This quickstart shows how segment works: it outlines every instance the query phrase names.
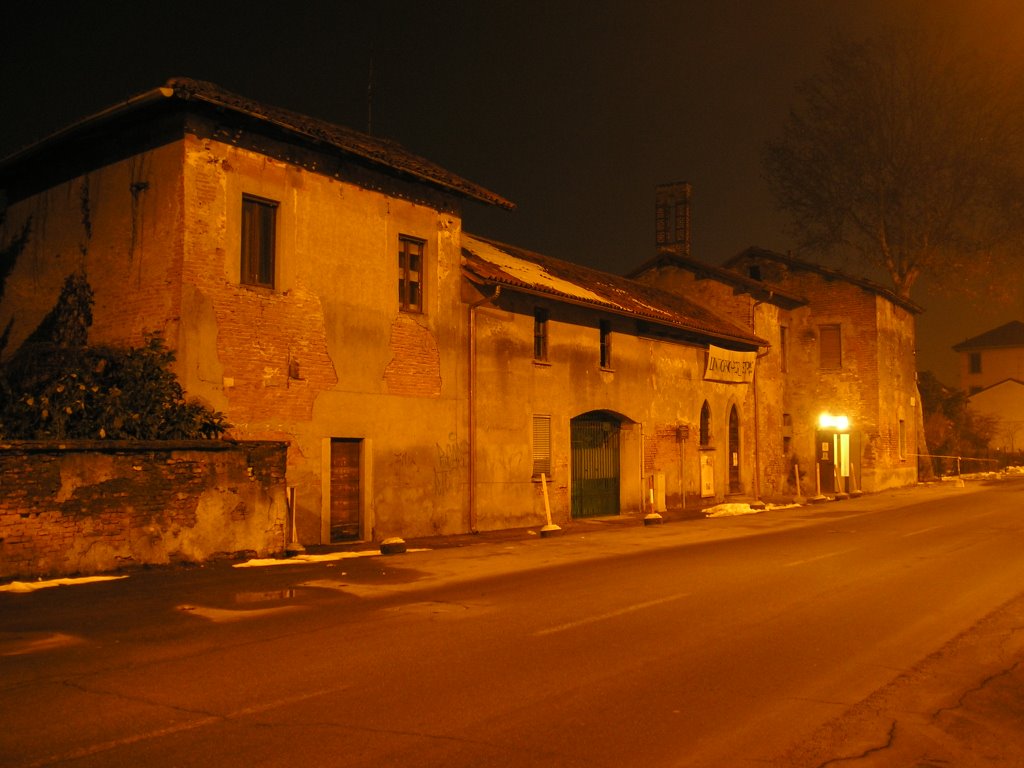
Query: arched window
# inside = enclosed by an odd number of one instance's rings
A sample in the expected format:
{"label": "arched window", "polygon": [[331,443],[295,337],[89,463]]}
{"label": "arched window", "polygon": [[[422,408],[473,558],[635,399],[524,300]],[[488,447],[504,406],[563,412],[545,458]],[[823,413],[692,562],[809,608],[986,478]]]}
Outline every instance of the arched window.
{"label": "arched window", "polygon": [[705,401],[702,407],[700,417],[700,428],[699,443],[701,447],[706,447],[710,445],[711,441],[711,411],[709,403]]}

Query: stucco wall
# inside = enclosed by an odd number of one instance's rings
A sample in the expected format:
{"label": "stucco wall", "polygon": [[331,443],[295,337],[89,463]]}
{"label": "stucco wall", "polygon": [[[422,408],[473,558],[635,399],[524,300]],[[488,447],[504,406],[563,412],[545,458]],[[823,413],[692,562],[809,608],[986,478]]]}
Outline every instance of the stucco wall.
{"label": "stucco wall", "polygon": [[960,353],[960,388],[970,394],[972,389],[988,387],[1008,379],[1024,380],[1024,348],[1018,347],[1009,348],[995,348],[971,350],[981,356],[981,370],[977,373],[971,373],[969,367],[969,352]]}
{"label": "stucco wall", "polygon": [[996,432],[988,446],[994,450],[1009,452],[1018,452],[1024,449],[1024,383],[1015,380],[1000,383],[970,397],[969,402],[970,407],[979,413],[997,420]]}
{"label": "stucco wall", "polygon": [[[92,343],[139,344],[146,332],[160,331],[178,357],[174,369],[189,395],[224,413],[236,439],[288,441],[288,482],[297,488],[299,540],[310,545],[328,540],[330,523],[322,471],[332,437],[360,439],[368,448],[362,470],[361,535],[367,538],[467,531],[466,309],[459,301],[461,220],[451,197],[426,187],[397,181],[333,160],[310,156],[307,168],[275,158],[281,148],[259,139],[233,144],[209,135],[216,130],[198,123],[180,140],[101,167],[14,204],[8,210],[2,239],[6,243],[27,219],[32,222],[28,244],[8,280],[0,316],[3,325],[13,318],[8,354],[20,344],[55,303],[65,276],[83,267],[95,294]],[[271,290],[240,285],[241,195],[250,194],[278,201],[275,286]],[[423,313],[401,313],[397,300],[397,251],[399,234],[425,240],[425,305]]]}
{"label": "stucco wall", "polygon": [[[914,318],[911,313],[875,293],[842,279],[827,279],[813,270],[787,269],[769,260],[759,265],[765,281],[808,301],[807,305],[785,310],[770,303],[757,302],[747,293],[734,294],[732,287],[711,279],[696,279],[692,271],[672,266],[653,269],[641,276],[645,282],[689,296],[748,327],[771,344],[757,364],[758,425],[762,494],[793,493],[792,464],[800,466],[804,496],[814,492],[818,416],[823,412],[847,416],[860,450],[856,458],[856,488],[872,491],[911,484],[917,481],[915,453],[922,452],[916,382]],[[843,364],[836,370],[819,367],[819,326],[839,324]],[[782,371],[780,327],[787,328],[786,372]],[[905,430],[904,456],[900,456],[899,423],[902,419]],[[787,414],[792,426],[783,428],[783,414]]]}
{"label": "stucco wall", "polygon": [[[532,416],[551,415],[552,476],[547,490],[555,522],[571,517],[571,419],[597,410],[611,414],[620,421],[621,511],[627,513],[643,510],[652,473],[665,476],[666,504],[681,507],[683,491],[691,507],[701,500],[698,437],[701,406],[707,399],[713,412],[711,456],[715,464],[716,485],[714,498],[722,499],[727,492],[726,426],[730,407],[736,405],[740,420],[741,481],[744,493],[751,493],[754,462],[753,424],[750,385],[703,381],[705,347],[639,336],[634,321],[522,295],[504,294],[498,302],[477,308],[476,383],[476,439],[478,523],[481,529],[535,525],[545,520],[541,485],[532,477]],[[547,362],[533,360],[534,307],[548,310],[549,345]],[[599,365],[599,320],[611,323],[612,365],[606,370]],[[681,441],[677,427],[689,426],[689,439]]]}
{"label": "stucco wall", "polygon": [[[339,177],[310,171],[240,146],[189,136],[185,143],[185,275],[180,374],[186,387],[226,413],[236,438],[289,440],[289,483],[297,487],[299,539],[306,543],[327,542],[329,535],[328,483],[322,481],[332,437],[366,440],[362,480],[370,484],[361,506],[363,538],[453,533],[467,530],[466,498],[465,310],[457,300],[460,288],[460,218],[438,199],[411,200],[344,180],[344,168]],[[240,285],[241,205],[243,193],[277,201],[277,276],[273,290]],[[397,300],[397,255],[400,234],[424,240],[424,312],[401,312]]]}
{"label": "stucco wall", "polygon": [[96,573],[128,566],[204,561],[219,556],[246,553],[269,555],[282,553],[286,534],[285,445],[277,443],[151,443],[80,441],[63,443],[19,442],[0,445],[0,578]]}
{"label": "stucco wall", "polygon": [[106,165],[10,205],[0,239],[4,244],[29,221],[29,240],[6,281],[0,313],[0,327],[12,326],[6,355],[12,354],[55,304],[66,276],[80,269],[85,271],[95,294],[90,342],[139,345],[145,332],[161,332],[172,348],[176,340],[177,323],[181,314],[180,302],[182,217],[182,144],[175,143]]}

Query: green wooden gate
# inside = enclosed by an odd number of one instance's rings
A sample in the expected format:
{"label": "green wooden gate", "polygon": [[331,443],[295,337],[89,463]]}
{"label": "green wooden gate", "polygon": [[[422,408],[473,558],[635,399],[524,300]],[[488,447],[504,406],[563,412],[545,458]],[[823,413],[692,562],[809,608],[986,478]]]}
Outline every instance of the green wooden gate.
{"label": "green wooden gate", "polygon": [[620,514],[619,499],[620,488],[619,455],[619,422],[598,414],[587,414],[571,420],[572,489],[571,494],[572,514],[574,518],[614,515]]}

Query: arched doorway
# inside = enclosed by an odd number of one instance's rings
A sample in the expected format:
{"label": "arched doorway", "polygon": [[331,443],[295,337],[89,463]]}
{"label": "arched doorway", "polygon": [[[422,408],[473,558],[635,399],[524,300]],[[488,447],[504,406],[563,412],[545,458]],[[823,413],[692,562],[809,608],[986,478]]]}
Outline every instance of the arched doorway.
{"label": "arched doorway", "polygon": [[615,515],[620,514],[620,469],[619,450],[621,421],[612,414],[601,411],[593,411],[571,419],[571,452],[572,472],[571,509],[573,518]]}
{"label": "arched doorway", "polygon": [[732,405],[730,409],[728,431],[728,465],[729,493],[740,493],[742,489],[740,478],[740,440],[739,419],[736,406]]}

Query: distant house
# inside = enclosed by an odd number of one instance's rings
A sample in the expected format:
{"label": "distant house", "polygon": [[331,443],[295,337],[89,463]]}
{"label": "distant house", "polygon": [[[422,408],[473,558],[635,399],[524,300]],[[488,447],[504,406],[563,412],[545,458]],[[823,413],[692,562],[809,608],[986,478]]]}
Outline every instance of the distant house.
{"label": "distant house", "polygon": [[956,344],[952,349],[960,355],[960,388],[970,396],[988,387],[1008,379],[1024,380],[1024,322],[1015,320]]}
{"label": "distant house", "polygon": [[[687,204],[689,192],[685,185],[667,185],[658,196],[659,249],[656,257],[632,273],[631,277],[690,298],[716,309],[770,343],[759,356],[754,383],[759,451],[759,484],[765,494],[792,492],[793,463],[808,473],[802,493],[856,489],[870,491],[911,484],[917,481],[917,454],[922,452],[920,406],[916,383],[914,319],[921,309],[878,284],[787,255],[751,247],[717,268],[691,258],[688,250],[687,215],[680,215],[679,208]],[[665,222],[681,222],[675,236],[663,236]]]}
{"label": "distant house", "polygon": [[970,406],[978,413],[994,418],[998,424],[996,434],[990,442],[990,449],[1013,452],[1024,450],[1024,322],[1012,321],[961,342],[952,348],[960,354],[960,388],[967,393]]}

